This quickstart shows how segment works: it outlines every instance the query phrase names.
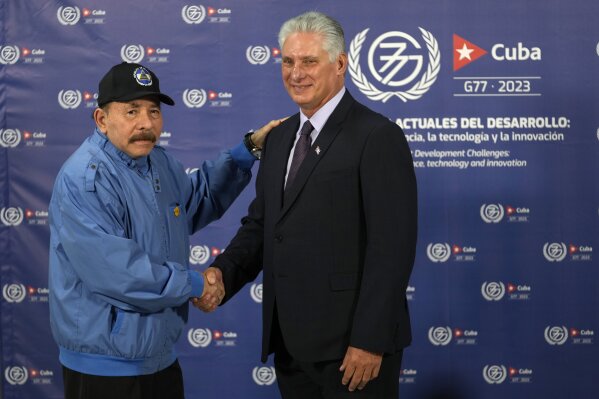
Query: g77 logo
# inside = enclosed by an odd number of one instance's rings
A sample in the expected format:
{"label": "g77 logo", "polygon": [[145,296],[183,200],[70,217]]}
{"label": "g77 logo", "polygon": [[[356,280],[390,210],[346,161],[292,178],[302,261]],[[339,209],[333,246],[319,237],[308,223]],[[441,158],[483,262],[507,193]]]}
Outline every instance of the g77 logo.
{"label": "g77 logo", "polygon": [[[408,43],[418,50],[422,47],[413,37],[402,32],[392,31],[379,36],[371,45],[368,54],[368,64],[370,72],[380,83],[392,87],[399,87],[411,83],[421,71],[423,64],[423,56],[418,54],[405,55]],[[348,56],[350,77],[354,83],[370,100],[386,102],[392,97],[396,96],[405,102],[418,99],[429,90],[435,81],[440,70],[440,53],[436,39],[429,31],[419,28],[428,51],[429,61],[427,69],[419,81],[406,91],[395,91],[383,92],[370,83],[362,72],[359,60],[362,47],[369,29],[364,30],[356,35],[350,45],[350,50]],[[409,61],[415,61],[415,67],[405,78],[395,79],[399,71],[403,69]],[[379,68],[375,67],[375,52],[388,49],[396,49],[392,54],[388,52],[379,56],[379,60],[385,63]],[[398,36],[401,40],[393,42],[386,40]]]}

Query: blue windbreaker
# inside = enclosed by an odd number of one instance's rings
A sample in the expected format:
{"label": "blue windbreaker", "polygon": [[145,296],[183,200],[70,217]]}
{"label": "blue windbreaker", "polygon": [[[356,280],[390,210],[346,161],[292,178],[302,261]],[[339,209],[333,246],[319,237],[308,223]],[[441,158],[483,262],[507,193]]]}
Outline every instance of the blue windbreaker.
{"label": "blue windbreaker", "polygon": [[200,169],[188,175],[180,163],[158,145],[147,157],[133,159],[112,145],[105,135],[96,130],[63,165],[57,177],[49,207],[50,229],[49,277],[51,330],[60,350],[60,361],[64,366],[83,373],[108,376],[124,376],[150,374],[166,368],[176,360],[174,346],[187,320],[189,297],[202,295],[203,281],[199,274],[189,270],[189,235],[221,216],[248,183],[254,158],[241,144],[229,151],[225,151],[213,162],[205,161]]}

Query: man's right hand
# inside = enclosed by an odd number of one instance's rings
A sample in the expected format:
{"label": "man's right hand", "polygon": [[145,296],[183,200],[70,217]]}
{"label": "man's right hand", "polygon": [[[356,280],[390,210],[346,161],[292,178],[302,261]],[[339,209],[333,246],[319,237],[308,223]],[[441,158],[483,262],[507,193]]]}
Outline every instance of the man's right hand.
{"label": "man's right hand", "polygon": [[222,273],[219,268],[210,267],[204,271],[203,275],[204,279],[204,289],[201,297],[192,299],[193,305],[205,312],[211,312],[215,310],[222,301],[225,295],[225,291],[222,277]]}

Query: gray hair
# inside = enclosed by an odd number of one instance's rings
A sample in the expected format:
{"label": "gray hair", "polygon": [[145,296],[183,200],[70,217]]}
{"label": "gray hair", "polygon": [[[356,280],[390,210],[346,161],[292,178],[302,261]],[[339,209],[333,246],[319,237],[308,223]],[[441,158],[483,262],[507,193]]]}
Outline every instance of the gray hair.
{"label": "gray hair", "polygon": [[345,53],[345,42],[343,29],[337,21],[322,13],[311,11],[300,15],[286,21],[282,26],[279,32],[278,39],[281,50],[289,35],[300,32],[317,33],[322,35],[324,40],[323,46],[325,51],[329,54],[330,61],[334,62],[340,54]]}

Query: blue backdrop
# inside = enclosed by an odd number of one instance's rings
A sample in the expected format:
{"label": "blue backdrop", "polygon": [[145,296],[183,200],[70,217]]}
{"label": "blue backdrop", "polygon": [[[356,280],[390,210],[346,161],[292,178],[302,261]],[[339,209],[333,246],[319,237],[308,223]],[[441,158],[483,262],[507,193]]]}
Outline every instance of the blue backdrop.
{"label": "blue backdrop", "polygon": [[[400,379],[402,398],[431,398],[440,391],[456,398],[597,398],[599,263],[592,250],[599,248],[599,23],[599,3],[594,0],[516,0],[492,1],[470,0],[299,1],[237,0],[196,3],[150,0],[144,2],[104,1],[0,0],[0,299],[2,395],[6,398],[61,398],[61,371],[48,323],[48,205],[54,178],[62,162],[94,128],[90,116],[96,104],[98,80],[111,66],[123,60],[145,64],[158,73],[163,90],[177,100],[176,108],[165,107],[165,125],[160,142],[190,168],[239,142],[245,132],[272,119],[298,112],[281,85],[277,31],[284,20],[312,8],[336,17],[345,28],[349,60],[346,88],[360,101],[402,125],[411,146],[419,184],[420,231],[416,264],[408,292],[413,322],[414,342],[406,351]],[[225,306],[209,316],[195,311],[178,345],[188,398],[278,398],[272,363],[259,364],[261,277]],[[191,266],[202,271],[233,235],[253,195],[253,186],[247,188],[224,218],[192,237]]]}

